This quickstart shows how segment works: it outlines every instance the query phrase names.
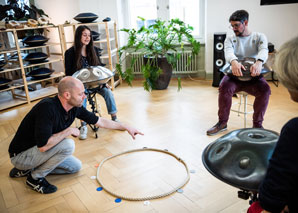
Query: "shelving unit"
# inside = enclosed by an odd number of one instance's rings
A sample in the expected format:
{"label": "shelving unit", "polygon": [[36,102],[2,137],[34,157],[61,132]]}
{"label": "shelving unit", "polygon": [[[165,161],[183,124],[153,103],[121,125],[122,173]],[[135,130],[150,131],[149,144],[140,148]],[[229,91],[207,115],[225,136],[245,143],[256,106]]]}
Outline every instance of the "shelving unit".
{"label": "shelving unit", "polygon": [[[61,31],[62,31],[63,39],[63,52],[64,52],[73,45],[73,41],[74,40],[70,41],[67,40],[66,31],[67,28],[71,27],[72,38],[74,38],[74,34],[77,27],[81,25],[85,25],[91,28],[91,30],[96,31],[100,33],[104,32],[105,35],[101,36],[101,39],[97,41],[94,41],[94,45],[103,49],[103,54],[99,57],[104,61],[102,62],[107,64],[106,67],[115,73],[116,71],[115,65],[119,62],[118,46],[117,27],[116,22],[112,21],[108,21],[110,22],[102,22],[86,23],[82,23],[64,24]],[[111,78],[111,85],[113,91],[114,89],[117,85],[122,83],[122,79],[119,75],[119,78],[116,82],[114,78]],[[97,27],[97,30],[92,28]]]}
{"label": "shelving unit", "polygon": [[[64,72],[53,72],[49,78],[34,80],[26,76],[29,69],[36,68],[40,66],[44,66],[53,69],[53,63],[63,63],[63,46],[61,36],[61,26],[45,25],[47,26],[35,27],[29,27],[17,29],[9,29],[0,31],[0,33],[12,33],[13,47],[9,49],[0,49],[0,56],[4,55],[4,59],[8,62],[3,68],[5,69],[0,72],[0,77],[10,78],[13,81],[9,83],[9,88],[0,90],[0,110],[2,110],[22,104],[29,103],[32,101],[48,96],[53,95],[57,93],[57,89],[55,86],[55,80],[64,76]],[[30,30],[44,30],[44,34],[47,38],[47,29],[59,35],[59,42],[48,42],[41,46],[37,46],[31,47],[23,45],[18,37],[18,31],[27,31]],[[40,51],[45,53],[49,56],[46,61],[36,64],[31,64],[23,60],[23,55],[27,52],[38,49]],[[28,85],[41,84],[40,88],[29,92]],[[61,53],[55,53],[50,50],[56,46],[58,46],[58,50],[60,47]],[[15,54],[17,55],[17,59],[12,59],[9,57]]]}

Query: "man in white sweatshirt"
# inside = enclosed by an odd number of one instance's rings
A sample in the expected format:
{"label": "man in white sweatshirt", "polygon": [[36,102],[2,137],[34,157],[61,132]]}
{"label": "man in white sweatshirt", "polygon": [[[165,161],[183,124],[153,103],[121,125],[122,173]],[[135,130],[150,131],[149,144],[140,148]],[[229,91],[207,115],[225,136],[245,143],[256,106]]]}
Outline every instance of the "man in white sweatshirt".
{"label": "man in white sweatshirt", "polygon": [[271,92],[270,88],[265,79],[260,75],[263,63],[265,63],[268,57],[268,44],[266,36],[262,33],[252,32],[248,29],[248,21],[249,15],[247,11],[243,10],[237,10],[230,16],[229,21],[234,32],[234,35],[228,36],[225,41],[224,48],[226,61],[231,64],[232,72],[234,76],[243,76],[242,70],[246,68],[237,60],[241,60],[247,57],[255,58],[256,62],[250,67],[250,72],[253,79],[249,81],[241,81],[229,76],[224,76],[219,87],[219,94],[218,103],[219,107],[218,114],[218,123],[207,131],[207,135],[214,135],[220,132],[227,130],[227,124],[229,117],[232,101],[232,95],[240,91],[244,91],[251,95],[255,96],[255,100],[253,106],[254,110],[253,119],[253,128],[263,128],[262,124],[269,100]]}

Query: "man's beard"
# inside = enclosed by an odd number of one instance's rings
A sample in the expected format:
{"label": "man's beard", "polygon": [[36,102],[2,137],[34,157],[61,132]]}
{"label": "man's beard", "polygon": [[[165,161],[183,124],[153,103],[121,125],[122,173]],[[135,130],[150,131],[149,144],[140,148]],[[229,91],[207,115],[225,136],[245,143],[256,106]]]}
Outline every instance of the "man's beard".
{"label": "man's beard", "polygon": [[233,32],[237,35],[235,36],[242,36],[245,30],[245,27],[242,32],[237,31],[239,30],[237,30]]}
{"label": "man's beard", "polygon": [[69,103],[71,106],[76,107],[82,107],[83,103],[83,101],[79,103],[75,101],[71,100],[70,99]]}

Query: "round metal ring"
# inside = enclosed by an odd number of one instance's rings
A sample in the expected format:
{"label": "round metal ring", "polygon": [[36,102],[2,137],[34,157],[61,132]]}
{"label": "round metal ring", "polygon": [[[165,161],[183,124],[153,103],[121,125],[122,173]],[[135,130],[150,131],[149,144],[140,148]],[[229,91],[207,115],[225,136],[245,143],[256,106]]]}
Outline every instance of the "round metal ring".
{"label": "round metal ring", "polygon": [[[174,154],[165,150],[158,149],[152,148],[147,148],[145,147],[141,149],[135,149],[126,151],[106,158],[102,161],[98,167],[97,174],[97,180],[103,189],[110,194],[118,198],[121,198],[127,200],[135,201],[139,201],[150,200],[164,197],[169,195],[175,192],[182,187],[187,184],[190,178],[190,174],[187,166],[185,162]],[[143,197],[129,197],[119,194],[112,192],[112,190],[105,186],[102,181],[100,177],[100,172],[103,164],[107,161],[118,156],[134,152],[139,152],[142,151],[152,151],[164,153],[170,155],[176,159],[181,163],[183,164],[186,170],[187,175],[183,182],[173,189],[167,192],[158,195]]]}

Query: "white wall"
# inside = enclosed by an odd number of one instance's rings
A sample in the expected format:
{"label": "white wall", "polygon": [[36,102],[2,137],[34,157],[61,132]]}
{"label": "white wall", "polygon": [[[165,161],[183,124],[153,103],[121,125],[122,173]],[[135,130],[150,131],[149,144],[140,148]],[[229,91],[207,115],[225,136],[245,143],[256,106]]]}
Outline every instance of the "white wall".
{"label": "white wall", "polygon": [[[95,14],[99,17],[96,21],[102,21],[104,18],[109,17],[113,20],[116,20],[118,24],[118,29],[124,28],[125,24],[124,18],[126,14],[122,12],[123,5],[127,0],[108,0],[110,1],[102,0],[62,0],[64,1],[54,0],[49,1],[41,0],[35,0],[35,5],[39,8],[43,9],[51,18],[52,23],[57,24],[62,24],[66,22],[64,21],[77,22],[72,18],[80,13],[85,12],[91,12]],[[66,36],[70,33],[66,32]],[[119,42],[121,45],[121,37]],[[71,38],[67,38],[68,41]]]}
{"label": "white wall", "polygon": [[63,24],[66,20],[70,21],[74,21],[73,18],[74,17],[78,14],[80,10],[79,5],[79,0],[62,0],[64,1],[58,0],[52,0],[48,1],[42,0],[35,0],[35,4],[37,8],[43,9],[46,14],[48,14],[51,19],[51,22],[55,24]]}
{"label": "white wall", "polygon": [[78,0],[79,2],[80,13],[81,12],[92,12],[98,15],[99,19],[98,17],[97,21],[100,21],[107,17],[109,17],[113,20],[117,20],[118,19],[117,6],[117,0],[108,0],[110,1],[104,0]]}
{"label": "white wall", "polygon": [[73,18],[78,14],[84,12],[91,12],[98,15],[99,18],[95,21],[100,21],[109,16],[113,20],[118,20],[118,11],[117,4],[119,0],[108,0],[110,1],[102,0],[62,0],[64,1],[56,0],[47,1],[43,0],[35,0],[35,5],[39,8],[44,10],[46,14],[48,14],[52,19],[52,23],[57,24],[63,24],[67,20],[71,22],[77,22]]}
{"label": "white wall", "polygon": [[227,32],[228,34],[233,33],[229,28],[228,30],[229,23],[228,21],[231,14],[235,11],[241,9],[247,10],[250,14],[248,26],[250,30],[262,32],[266,35],[269,41],[274,44],[277,49],[286,41],[298,35],[298,26],[297,22],[298,18],[298,4],[271,5],[269,6],[260,6],[260,0],[227,0],[223,1],[213,0],[206,0],[206,9],[207,7],[206,16],[206,62],[205,66],[207,75],[208,78],[213,72],[213,36],[214,32]]}
{"label": "white wall", "polygon": [[[271,5],[269,6],[260,6],[260,0],[227,0],[223,1],[215,0],[205,0],[206,13],[205,14],[205,41],[206,45],[205,60],[205,65],[207,76],[210,79],[213,72],[213,34],[216,32],[223,32],[234,33],[228,28],[229,24],[228,19],[233,12],[239,9],[245,9],[250,13],[249,27],[252,31],[257,31],[265,33],[269,41],[273,43],[277,49],[286,41],[298,35],[298,26],[297,22],[298,18],[298,4]],[[125,20],[125,11],[123,11],[123,6],[127,0],[65,0],[61,1],[55,0],[48,1],[42,0],[34,0],[37,7],[42,9],[52,18],[52,22],[56,24],[63,24],[67,20],[73,21],[74,16],[81,12],[93,12],[99,16],[99,21],[107,17],[109,17],[118,22],[118,29],[128,26]],[[120,44],[123,43],[121,36],[120,38]]]}

